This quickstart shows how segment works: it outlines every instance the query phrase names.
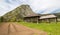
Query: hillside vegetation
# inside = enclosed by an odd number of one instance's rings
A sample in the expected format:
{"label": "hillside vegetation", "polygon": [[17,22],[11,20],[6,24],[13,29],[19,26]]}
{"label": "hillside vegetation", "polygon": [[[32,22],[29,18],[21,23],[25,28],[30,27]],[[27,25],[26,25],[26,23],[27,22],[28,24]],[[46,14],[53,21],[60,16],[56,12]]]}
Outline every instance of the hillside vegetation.
{"label": "hillside vegetation", "polygon": [[2,16],[4,19],[4,21],[20,21],[22,17],[21,14],[21,8],[19,7],[15,9],[14,10],[9,12]]}
{"label": "hillside vegetation", "polygon": [[13,10],[9,12],[2,16],[3,20],[3,21],[8,22],[13,21],[11,22],[18,21],[23,21],[23,18],[26,16],[30,15],[31,13],[31,15],[35,14],[32,10],[29,5],[22,5]]}

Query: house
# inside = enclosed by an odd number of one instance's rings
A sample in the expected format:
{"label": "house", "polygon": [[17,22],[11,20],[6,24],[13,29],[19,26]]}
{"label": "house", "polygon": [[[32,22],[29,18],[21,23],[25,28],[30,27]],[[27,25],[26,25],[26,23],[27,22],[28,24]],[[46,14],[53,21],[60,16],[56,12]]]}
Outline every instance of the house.
{"label": "house", "polygon": [[26,16],[25,18],[24,16],[24,21],[29,22],[37,22],[38,24],[39,20],[38,20],[40,16]]}
{"label": "house", "polygon": [[56,16],[53,14],[46,14],[42,15],[39,19],[40,19],[40,22],[50,22],[48,23],[53,22],[57,22],[57,16]]}

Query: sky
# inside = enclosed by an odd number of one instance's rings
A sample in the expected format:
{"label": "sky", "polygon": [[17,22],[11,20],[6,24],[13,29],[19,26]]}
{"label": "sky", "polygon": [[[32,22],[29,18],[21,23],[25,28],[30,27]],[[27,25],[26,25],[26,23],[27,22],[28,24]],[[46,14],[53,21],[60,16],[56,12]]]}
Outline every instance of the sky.
{"label": "sky", "polygon": [[51,13],[60,12],[60,0],[0,0],[0,16],[1,16],[10,11],[23,4],[27,4],[30,5],[31,9],[36,13],[42,14],[46,14]]}

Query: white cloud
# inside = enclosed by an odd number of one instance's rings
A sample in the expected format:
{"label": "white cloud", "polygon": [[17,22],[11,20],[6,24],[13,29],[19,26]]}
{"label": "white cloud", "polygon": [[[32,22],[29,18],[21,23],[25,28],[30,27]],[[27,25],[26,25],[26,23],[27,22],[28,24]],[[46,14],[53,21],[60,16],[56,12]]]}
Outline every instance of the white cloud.
{"label": "white cloud", "polygon": [[38,11],[38,13],[44,10],[43,14],[44,13],[49,13],[56,9],[57,8],[58,9],[59,8],[60,10],[60,0],[0,0],[0,15],[2,15],[9,11],[13,9],[21,4],[29,4],[33,10],[33,11],[37,13]]}
{"label": "white cloud", "polygon": [[60,0],[33,0],[32,4],[31,2],[31,6],[32,6],[34,11],[39,10],[43,10],[49,8],[50,8],[54,7],[52,8],[56,7],[60,7]]}

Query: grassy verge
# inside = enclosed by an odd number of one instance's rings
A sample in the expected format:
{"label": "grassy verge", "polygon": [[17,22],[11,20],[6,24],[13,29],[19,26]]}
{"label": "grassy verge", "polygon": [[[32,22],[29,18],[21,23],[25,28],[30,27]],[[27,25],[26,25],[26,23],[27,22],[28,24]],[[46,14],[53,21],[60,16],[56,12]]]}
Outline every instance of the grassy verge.
{"label": "grassy verge", "polygon": [[56,23],[58,24],[54,23],[49,23],[51,24],[47,23],[38,23],[40,24],[32,23],[22,22],[18,22],[21,24],[28,27],[33,28],[40,30],[42,30],[48,32],[49,35],[60,35],[60,22]]}

